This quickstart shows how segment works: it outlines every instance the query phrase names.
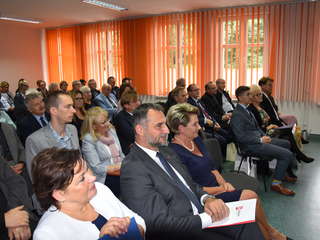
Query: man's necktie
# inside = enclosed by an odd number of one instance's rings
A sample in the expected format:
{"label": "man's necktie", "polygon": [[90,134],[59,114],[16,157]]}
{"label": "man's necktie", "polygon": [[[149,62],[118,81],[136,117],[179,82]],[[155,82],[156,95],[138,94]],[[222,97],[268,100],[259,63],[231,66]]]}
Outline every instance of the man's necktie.
{"label": "man's necktie", "polygon": [[199,200],[195,194],[188,188],[186,186],[179,178],[170,165],[164,158],[162,154],[158,152],[157,155],[157,156],[160,160],[161,163],[166,170],[169,175],[179,188],[186,196],[195,206],[198,210],[199,214],[203,212],[203,206],[201,205]]}
{"label": "man's necktie", "polygon": [[197,104],[201,110],[201,111],[206,118],[210,120],[212,120],[212,118],[202,105],[199,100],[198,102],[197,100]]}
{"label": "man's necktie", "polygon": [[117,106],[109,96],[106,96],[107,100],[108,99],[112,106],[112,108],[117,108]]}
{"label": "man's necktie", "polygon": [[47,124],[43,117],[41,115],[40,120],[42,127],[45,127]]}

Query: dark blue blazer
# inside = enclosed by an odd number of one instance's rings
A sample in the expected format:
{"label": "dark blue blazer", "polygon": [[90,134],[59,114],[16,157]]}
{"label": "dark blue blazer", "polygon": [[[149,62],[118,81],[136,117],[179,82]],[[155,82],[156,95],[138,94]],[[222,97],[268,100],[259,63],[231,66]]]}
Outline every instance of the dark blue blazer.
{"label": "dark blue blazer", "polygon": [[222,107],[218,102],[215,96],[212,96],[206,93],[201,97],[201,102],[203,103],[205,108],[210,115],[214,116],[215,120],[219,122],[220,126],[221,125],[223,124],[222,117],[224,115],[224,111]]}
{"label": "dark blue blazer", "polygon": [[[17,133],[23,145],[25,146],[25,142],[28,136],[42,127],[34,116],[29,112],[28,112],[24,118],[17,122]],[[49,122],[49,118],[50,119],[48,114],[46,114],[45,113],[47,122]]]}
{"label": "dark blue blazer", "polygon": [[123,110],[122,109],[114,118],[114,124],[121,146],[123,152],[126,156],[129,153],[131,145],[134,143],[135,139],[135,134],[133,124],[133,120],[134,122],[133,116],[128,113],[127,111]]}
{"label": "dark blue blazer", "polygon": [[198,117],[199,123],[201,127],[205,127],[205,118],[203,114],[201,109],[194,100],[193,98],[189,97],[188,96],[187,102],[192,105],[198,108],[199,112]]}
{"label": "dark blue blazer", "polygon": [[15,107],[14,112],[16,119],[22,119],[28,112],[28,111],[25,104],[25,98],[19,93],[21,92],[17,92],[17,93],[14,98],[14,103]]}

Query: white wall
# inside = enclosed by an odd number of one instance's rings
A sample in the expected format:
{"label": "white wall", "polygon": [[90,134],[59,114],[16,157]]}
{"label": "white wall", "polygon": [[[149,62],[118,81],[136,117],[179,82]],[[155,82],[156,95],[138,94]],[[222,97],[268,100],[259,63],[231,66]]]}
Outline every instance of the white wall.
{"label": "white wall", "polygon": [[309,133],[314,134],[320,134],[320,106],[317,104],[312,104],[300,103],[294,102],[296,103],[288,102],[278,102],[279,110],[281,113],[288,114],[292,114],[296,116],[298,120],[298,124],[304,129],[308,130]]}
{"label": "white wall", "polygon": [[33,28],[25,24],[0,22],[0,81],[7,81],[10,85],[10,91],[14,92],[17,87],[17,83],[20,78],[26,79],[29,83],[31,88],[36,86],[35,82],[40,79],[43,79],[41,51],[41,30]]}

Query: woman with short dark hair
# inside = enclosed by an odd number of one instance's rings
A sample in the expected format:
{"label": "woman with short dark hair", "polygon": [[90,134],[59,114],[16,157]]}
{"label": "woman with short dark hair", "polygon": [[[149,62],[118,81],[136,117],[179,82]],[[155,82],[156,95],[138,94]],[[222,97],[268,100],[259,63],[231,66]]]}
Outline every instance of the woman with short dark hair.
{"label": "woman with short dark hair", "polygon": [[[79,150],[71,150],[65,149],[51,148],[41,151],[34,159],[32,165],[32,174],[34,185],[34,191],[42,207],[46,211],[42,217],[34,233],[33,239],[38,240],[72,239],[85,240],[95,240],[106,235],[112,237],[116,237],[127,233],[135,235],[138,239],[145,234],[145,224],[143,219],[129,209],[117,199],[107,187],[102,184],[95,182],[95,178],[92,174],[86,163],[81,157]],[[126,239],[125,234],[122,239]]]}

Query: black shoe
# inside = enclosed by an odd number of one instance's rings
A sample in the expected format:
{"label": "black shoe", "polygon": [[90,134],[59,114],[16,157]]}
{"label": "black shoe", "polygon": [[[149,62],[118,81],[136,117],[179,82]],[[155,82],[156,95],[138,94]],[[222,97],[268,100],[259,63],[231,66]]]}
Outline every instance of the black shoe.
{"label": "black shoe", "polygon": [[301,138],[301,143],[304,144],[308,144],[309,142],[310,141],[306,140],[302,137]]}
{"label": "black shoe", "polygon": [[304,157],[300,158],[298,157],[297,159],[300,163],[301,161],[306,163],[310,163],[314,161],[314,158],[308,157]]}

